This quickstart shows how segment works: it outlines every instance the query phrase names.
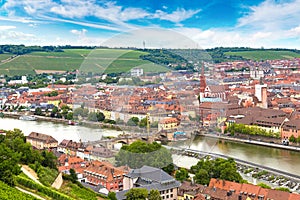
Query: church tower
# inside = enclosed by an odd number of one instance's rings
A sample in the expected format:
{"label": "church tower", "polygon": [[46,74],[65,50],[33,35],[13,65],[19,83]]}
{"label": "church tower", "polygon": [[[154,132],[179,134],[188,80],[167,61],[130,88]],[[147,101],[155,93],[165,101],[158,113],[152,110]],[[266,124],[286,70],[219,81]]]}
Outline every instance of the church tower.
{"label": "church tower", "polygon": [[205,89],[207,85],[206,86],[206,81],[204,73],[204,65],[202,64],[200,79],[200,89],[199,100],[201,104],[202,100],[205,96],[204,97],[205,91]]}

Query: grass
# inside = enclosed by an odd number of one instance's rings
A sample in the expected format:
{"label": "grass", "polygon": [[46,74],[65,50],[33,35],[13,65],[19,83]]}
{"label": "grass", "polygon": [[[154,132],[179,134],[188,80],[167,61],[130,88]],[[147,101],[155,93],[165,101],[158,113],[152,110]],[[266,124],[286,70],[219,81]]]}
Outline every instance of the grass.
{"label": "grass", "polygon": [[105,198],[101,197],[102,196],[87,188],[81,187],[80,187],[76,184],[73,183],[69,181],[64,181],[64,183],[59,191],[75,199],[86,200],[96,200],[103,199]]}
{"label": "grass", "polygon": [[148,54],[145,52],[135,50],[113,49],[96,49],[92,50],[88,49],[67,49],[62,52],[35,52],[21,56],[10,62],[0,65],[0,74],[15,75],[35,74],[35,70],[46,70],[69,71],[77,69],[87,72],[89,71],[99,73],[113,73],[128,72],[132,68],[137,66],[143,68],[145,72],[165,72],[170,70],[163,66],[152,63],[152,62],[140,59],[140,55]]}
{"label": "grass", "polygon": [[261,51],[249,51],[231,52],[226,52],[225,55],[230,55],[241,56],[247,59],[256,60],[256,61],[263,60],[271,60],[282,59],[286,59],[299,58],[300,56],[300,54],[290,51],[281,51],[263,50]]}
{"label": "grass", "polygon": [[39,181],[43,184],[47,186],[51,186],[52,184],[55,180],[58,175],[58,171],[54,169],[51,169],[47,167],[40,166],[37,173],[39,178]]}

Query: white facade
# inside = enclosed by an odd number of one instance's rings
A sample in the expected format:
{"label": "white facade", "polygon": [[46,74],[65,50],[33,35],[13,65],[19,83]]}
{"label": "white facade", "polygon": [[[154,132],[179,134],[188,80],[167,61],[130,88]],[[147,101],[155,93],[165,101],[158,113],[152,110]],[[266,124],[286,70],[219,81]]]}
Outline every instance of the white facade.
{"label": "white facade", "polygon": [[254,79],[258,80],[264,77],[264,71],[260,68],[257,67],[255,68],[250,69],[250,76],[253,80]]}
{"label": "white facade", "polygon": [[130,72],[131,72],[131,76],[136,77],[142,76],[143,74],[143,69],[141,68],[134,67],[136,68],[132,68]]}
{"label": "white facade", "polygon": [[262,88],[266,88],[268,86],[265,84],[262,85],[260,84],[256,85],[255,86],[255,95],[261,103],[262,100]]}

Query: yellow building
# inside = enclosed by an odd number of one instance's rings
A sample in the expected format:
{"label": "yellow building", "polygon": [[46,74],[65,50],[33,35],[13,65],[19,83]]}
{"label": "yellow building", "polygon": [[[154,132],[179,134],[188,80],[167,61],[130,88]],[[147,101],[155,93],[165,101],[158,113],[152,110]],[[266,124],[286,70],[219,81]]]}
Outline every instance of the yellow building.
{"label": "yellow building", "polygon": [[51,136],[48,135],[35,132],[31,132],[26,138],[26,142],[30,143],[32,146],[38,149],[43,149],[56,148],[58,145],[58,141]]}
{"label": "yellow building", "polygon": [[51,104],[55,105],[54,106],[58,107],[61,101],[59,100],[50,100],[46,103]]}
{"label": "yellow building", "polygon": [[164,131],[168,132],[172,131],[177,130],[179,122],[176,118],[167,118],[160,120],[160,121],[158,125],[158,131]]}

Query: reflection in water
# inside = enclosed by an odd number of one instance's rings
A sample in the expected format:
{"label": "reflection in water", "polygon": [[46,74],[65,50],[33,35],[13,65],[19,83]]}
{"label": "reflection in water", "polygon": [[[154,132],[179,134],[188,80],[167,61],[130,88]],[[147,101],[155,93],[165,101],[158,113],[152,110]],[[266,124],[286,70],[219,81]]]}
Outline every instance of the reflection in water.
{"label": "reflection in water", "polygon": [[[222,154],[259,164],[296,174],[299,174],[300,164],[300,152],[297,152],[279,149],[254,145],[221,140],[216,138],[202,137],[197,137],[190,140],[173,142],[170,145],[204,151]],[[0,119],[0,129],[10,130],[14,128],[20,128],[26,136],[33,131],[50,135],[52,136],[60,142],[64,139],[71,139],[77,141],[81,140],[84,141],[92,141],[101,139],[104,136],[116,136],[122,133],[118,131],[101,129],[96,129],[78,126],[70,126],[63,124],[54,123],[48,122],[28,121],[6,118]],[[190,164],[191,159],[187,159],[186,157],[180,157],[175,159],[179,162]],[[196,162],[194,159],[192,163]]]}
{"label": "reflection in water", "polygon": [[[221,140],[214,138],[200,136],[191,141],[181,141],[174,143],[169,144],[171,145],[186,148],[190,147],[192,149],[210,152],[226,155],[231,157],[240,159],[266,166],[288,172],[295,174],[299,174],[300,164],[300,152],[291,151],[261,146],[234,142]],[[191,143],[191,145],[186,145]]]}
{"label": "reflection in water", "polygon": [[32,132],[36,132],[50,135],[60,142],[64,139],[72,140],[78,142],[80,139],[82,142],[89,141],[93,141],[100,140],[104,136],[117,136],[123,132],[121,132],[112,130],[100,129],[89,128],[80,126],[72,126],[64,124],[58,123],[47,122],[35,121],[24,121],[16,119],[6,118],[0,119],[0,129],[9,130],[13,130],[11,129],[17,128],[23,131],[24,135],[28,135]]}

